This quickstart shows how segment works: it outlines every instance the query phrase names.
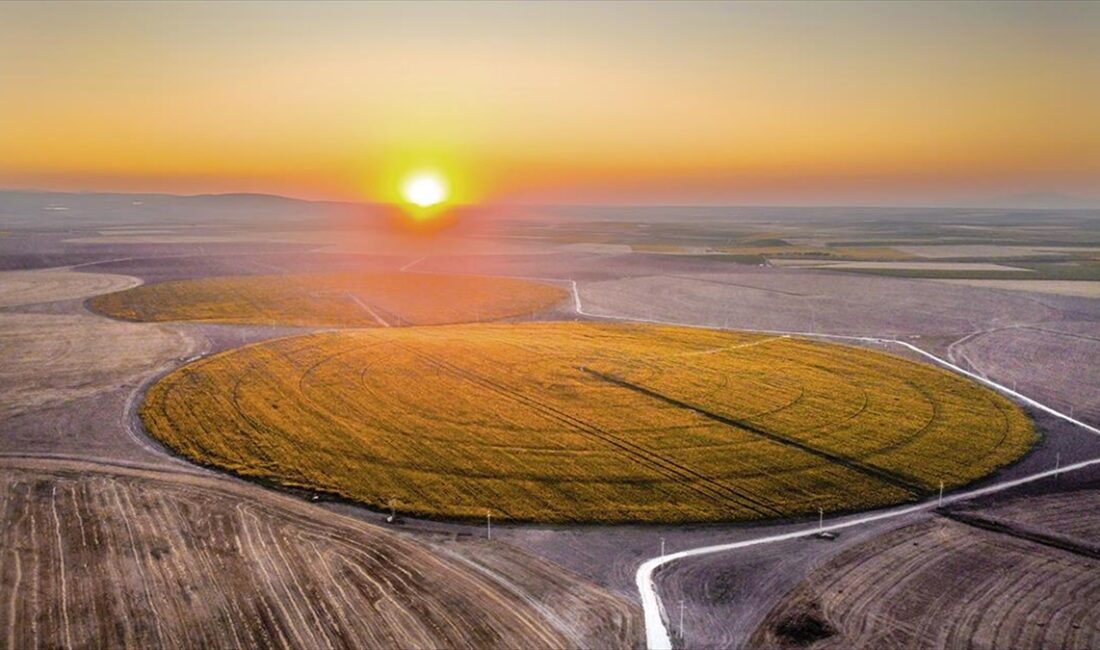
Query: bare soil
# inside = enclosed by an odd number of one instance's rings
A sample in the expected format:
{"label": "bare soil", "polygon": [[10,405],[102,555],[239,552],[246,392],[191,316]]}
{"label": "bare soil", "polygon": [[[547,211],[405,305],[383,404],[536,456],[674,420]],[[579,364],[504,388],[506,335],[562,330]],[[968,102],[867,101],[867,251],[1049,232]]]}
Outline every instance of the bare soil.
{"label": "bare soil", "polygon": [[952,284],[958,284],[993,289],[1079,297],[1096,299],[1100,297],[1100,282],[1057,280],[1016,280],[949,279],[937,281]]}
{"label": "bare soil", "polygon": [[633,647],[639,638],[636,606],[543,562],[497,550],[493,544],[442,555],[417,542],[267,491],[219,479],[64,461],[0,458],[0,510],[6,525],[0,529],[0,617],[5,647],[349,647],[436,648],[443,647]]}
{"label": "bare soil", "polygon": [[0,369],[0,417],[20,413],[43,405],[56,404],[125,384],[172,360],[188,356],[194,348],[194,341],[179,330],[159,325],[124,323],[86,315],[0,313],[0,356],[5,360]]}
{"label": "bare soil", "polygon": [[[1007,500],[995,505],[932,518],[894,531],[847,550],[816,570],[771,612],[748,643],[754,647],[803,647],[826,648],[875,647],[940,648],[1092,648],[1100,644],[1100,557],[1093,537],[1100,528],[1100,491],[1092,489]],[[821,630],[820,635],[798,634],[810,629]]]}
{"label": "bare soil", "polygon": [[32,271],[12,271],[0,272],[0,307],[5,307],[80,298],[127,289],[139,285],[141,280],[129,276],[109,274],[92,274],[80,273],[66,269],[44,269]]}

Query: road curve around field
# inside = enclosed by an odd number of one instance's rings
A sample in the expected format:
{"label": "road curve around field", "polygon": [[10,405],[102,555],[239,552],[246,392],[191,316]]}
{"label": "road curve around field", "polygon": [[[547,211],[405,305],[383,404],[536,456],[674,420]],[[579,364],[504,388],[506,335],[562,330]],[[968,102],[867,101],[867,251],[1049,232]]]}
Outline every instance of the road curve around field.
{"label": "road curve around field", "polygon": [[[651,650],[670,650],[672,646],[671,636],[665,622],[664,609],[653,580],[653,574],[657,568],[679,560],[765,544],[787,541],[825,531],[834,531],[901,516],[941,505],[938,499],[909,506],[889,509],[871,514],[843,519],[819,527],[728,543],[695,548],[652,558],[643,562],[636,571],[636,584],[643,606],[646,634],[646,645]],[[1050,407],[1007,387],[965,369],[905,341],[887,338],[786,331],[741,329],[750,332],[809,337],[846,341],[900,346],[937,364],[1011,397],[1027,405],[1078,426],[1096,435],[1100,435],[1100,429]],[[942,503],[957,502],[1005,490],[1066,472],[1070,472],[1100,464],[1100,457],[1080,462],[944,497]],[[721,330],[725,328],[642,318],[629,318],[586,312],[583,307],[576,281],[570,280],[574,309],[577,314],[593,318],[670,325],[679,325]]]}

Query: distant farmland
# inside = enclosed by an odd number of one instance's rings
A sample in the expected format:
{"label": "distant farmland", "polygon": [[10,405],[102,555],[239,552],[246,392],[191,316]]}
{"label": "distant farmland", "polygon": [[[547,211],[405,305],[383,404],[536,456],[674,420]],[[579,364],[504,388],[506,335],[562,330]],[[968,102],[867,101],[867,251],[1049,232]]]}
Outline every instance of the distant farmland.
{"label": "distant farmland", "polygon": [[529,314],[550,307],[568,295],[563,289],[518,279],[408,273],[335,273],[314,275],[216,277],[151,284],[93,298],[89,303],[94,310],[111,317],[139,321],[195,321],[243,324],[338,327],[371,327],[397,325],[424,325],[498,319]]}
{"label": "distant farmland", "polygon": [[941,479],[948,488],[970,482],[1021,456],[1036,438],[1027,416],[1005,398],[946,371],[872,351],[791,338],[655,326],[545,323],[503,326],[477,325],[319,333],[246,346],[184,367],[151,387],[141,413],[147,429],[171,448],[199,462],[282,485],[320,490],[380,508],[392,502],[399,510],[422,516],[482,518],[488,509],[501,519],[559,522],[655,522],[747,520],[872,507],[912,500],[937,490]]}

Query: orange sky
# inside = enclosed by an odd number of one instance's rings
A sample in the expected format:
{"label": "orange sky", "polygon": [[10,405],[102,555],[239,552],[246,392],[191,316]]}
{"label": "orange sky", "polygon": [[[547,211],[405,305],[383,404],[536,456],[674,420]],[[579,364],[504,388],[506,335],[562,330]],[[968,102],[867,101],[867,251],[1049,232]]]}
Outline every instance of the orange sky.
{"label": "orange sky", "polygon": [[401,175],[420,166],[443,170],[465,201],[770,202],[902,201],[1050,190],[1095,195],[1100,168],[1100,3],[609,4],[314,4],[238,3],[2,4],[0,12],[0,187],[182,192],[260,191],[312,198],[389,200]]}

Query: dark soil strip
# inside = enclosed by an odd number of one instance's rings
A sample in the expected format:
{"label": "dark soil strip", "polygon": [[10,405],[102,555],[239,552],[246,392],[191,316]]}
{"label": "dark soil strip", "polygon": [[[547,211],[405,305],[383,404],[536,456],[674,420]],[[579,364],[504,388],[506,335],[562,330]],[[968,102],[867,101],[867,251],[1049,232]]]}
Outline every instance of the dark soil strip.
{"label": "dark soil strip", "polygon": [[1092,545],[1078,539],[1039,530],[1034,528],[997,519],[983,517],[973,513],[941,509],[936,512],[941,515],[955,521],[974,527],[1011,536],[1028,541],[1055,548],[1089,558],[1100,559],[1100,546]]}
{"label": "dark soil strip", "polygon": [[690,411],[728,426],[747,431],[774,442],[798,449],[802,451],[900,488],[914,495],[919,495],[926,491],[924,487],[908,477],[863,463],[832,452],[820,449],[790,438],[758,428],[748,423],[714,413],[616,377],[582,367],[581,371],[599,379]]}

